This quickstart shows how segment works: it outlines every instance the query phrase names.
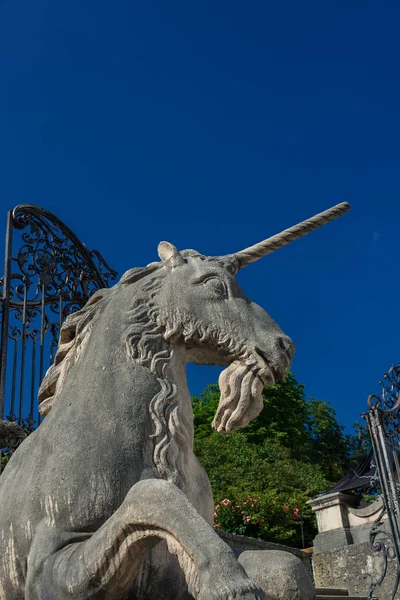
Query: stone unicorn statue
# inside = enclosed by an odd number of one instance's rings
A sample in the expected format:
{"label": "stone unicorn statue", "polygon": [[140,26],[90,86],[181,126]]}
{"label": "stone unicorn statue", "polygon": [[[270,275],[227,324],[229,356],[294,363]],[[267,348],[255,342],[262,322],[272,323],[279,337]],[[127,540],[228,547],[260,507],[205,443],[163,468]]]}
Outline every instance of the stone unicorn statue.
{"label": "stone unicorn statue", "polygon": [[263,405],[262,390],[287,374],[295,347],[265,311],[246,297],[233,277],[238,270],[344,213],[349,207],[344,203],[237,254],[210,258],[192,250],[179,252],[171,243],[161,242],[157,250],[162,261],[128,271],[113,288],[96,291],[83,309],[69,316],[61,328],[58,352],[39,389],[40,411],[46,418],[13,455],[0,479],[0,600],[145,600],[176,600],[194,598],[200,600],[265,599],[264,591],[249,579],[233,552],[213,530],[213,497],[208,477],[193,453],[193,418],[185,371],[187,362],[227,366],[220,376],[221,399],[213,424],[217,431],[227,433],[244,426],[257,416]]}

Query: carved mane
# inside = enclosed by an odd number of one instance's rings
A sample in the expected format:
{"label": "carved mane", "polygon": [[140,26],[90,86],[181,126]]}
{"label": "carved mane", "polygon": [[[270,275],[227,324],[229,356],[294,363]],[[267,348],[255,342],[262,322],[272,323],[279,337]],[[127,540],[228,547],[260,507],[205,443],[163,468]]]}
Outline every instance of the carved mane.
{"label": "carved mane", "polygon": [[[154,431],[152,435],[154,447],[153,454],[153,461],[161,477],[177,484],[180,478],[184,477],[184,456],[192,446],[193,440],[193,425],[191,416],[189,421],[182,408],[176,385],[168,379],[167,367],[172,357],[173,351],[171,346],[166,340],[166,330],[158,322],[158,310],[153,301],[155,294],[161,289],[164,272],[160,269],[152,278],[141,287],[140,294],[135,298],[132,306],[128,313],[129,327],[127,331],[126,346],[128,354],[134,361],[150,370],[157,379],[161,390],[152,399],[149,406],[149,413],[154,426]],[[128,277],[124,276],[120,283],[124,283]]]}
{"label": "carved mane", "polygon": [[[154,295],[161,288],[164,274],[158,263],[142,268],[129,270],[120,280],[119,285],[133,284],[155,271],[155,275],[137,290],[133,297],[133,304],[127,310],[126,350],[130,359],[150,370],[157,379],[161,390],[152,398],[149,407],[149,414],[154,426],[153,438],[153,460],[161,477],[175,483],[184,476],[184,456],[187,450],[191,448],[193,425],[180,409],[179,399],[176,385],[169,380],[166,374],[166,369],[171,359],[173,351],[165,339],[166,333],[165,329],[157,324],[157,309],[153,302]],[[60,331],[59,346],[54,363],[48,370],[41,384],[38,395],[40,413],[44,416],[48,414],[63,390],[66,378],[71,367],[77,362],[89,338],[92,328],[105,306],[100,300],[118,291],[114,288],[96,292],[82,309],[68,316]]]}
{"label": "carved mane", "polygon": [[93,321],[102,311],[102,304],[100,301],[110,290],[98,290],[90,299],[86,304],[83,309],[69,315],[60,330],[59,344],[54,362],[47,371],[41,383],[38,393],[39,407],[39,412],[43,416],[47,415],[50,411],[63,390],[65,379],[71,367],[78,359],[81,354],[90,333]]}

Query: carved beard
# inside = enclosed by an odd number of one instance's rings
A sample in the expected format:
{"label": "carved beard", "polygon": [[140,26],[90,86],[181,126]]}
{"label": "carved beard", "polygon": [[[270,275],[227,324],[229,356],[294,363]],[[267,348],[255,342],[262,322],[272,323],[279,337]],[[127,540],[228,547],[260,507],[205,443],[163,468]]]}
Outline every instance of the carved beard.
{"label": "carved beard", "polygon": [[262,393],[264,385],[274,385],[274,378],[271,372],[265,368],[261,370],[254,365],[245,365],[237,361],[233,361],[221,374],[219,378],[219,384],[221,396],[217,411],[213,421],[212,426],[218,433],[231,433],[233,430],[245,427],[251,421],[256,418],[263,408],[263,402]]}

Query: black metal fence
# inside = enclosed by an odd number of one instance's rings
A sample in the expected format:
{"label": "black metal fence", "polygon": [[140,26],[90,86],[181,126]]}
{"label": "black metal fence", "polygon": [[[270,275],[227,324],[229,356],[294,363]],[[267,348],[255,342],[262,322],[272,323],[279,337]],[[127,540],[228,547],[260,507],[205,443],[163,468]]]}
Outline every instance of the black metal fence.
{"label": "black metal fence", "polygon": [[[116,272],[107,264],[98,251],[88,249],[66,225],[50,212],[33,205],[20,205],[8,212],[7,221],[4,277],[0,278],[0,421],[3,433],[0,453],[11,453],[20,440],[21,429],[29,433],[40,423],[37,399],[37,392],[42,378],[54,359],[61,325],[67,315],[81,308],[96,290],[109,286],[116,276]],[[10,439],[4,442],[8,430]]]}
{"label": "black metal fence", "polygon": [[372,550],[381,557],[381,569],[377,576],[371,578],[369,598],[373,597],[377,587],[382,583],[388,572],[389,561],[396,565],[396,574],[390,598],[392,600],[396,598],[400,580],[400,486],[399,482],[400,472],[399,461],[400,443],[400,364],[391,368],[384,376],[381,382],[382,390],[381,396],[373,394],[368,399],[369,411],[363,416],[367,421],[372,445],[375,471],[372,484],[379,485],[383,506],[370,531],[370,539]]}

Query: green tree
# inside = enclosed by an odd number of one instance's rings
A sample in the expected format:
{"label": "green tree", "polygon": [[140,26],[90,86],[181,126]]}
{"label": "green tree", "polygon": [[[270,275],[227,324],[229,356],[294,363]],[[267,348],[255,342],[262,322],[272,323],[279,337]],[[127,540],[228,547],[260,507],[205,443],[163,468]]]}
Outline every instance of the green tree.
{"label": "green tree", "polygon": [[321,400],[317,400],[311,397],[307,403],[308,418],[305,423],[310,449],[310,461],[321,466],[327,478],[333,481],[337,481],[342,472],[343,468],[347,467],[352,447],[351,442],[349,437],[344,435],[344,427],[339,425],[337,421],[336,412],[329,404]]}
{"label": "green tree", "polygon": [[310,544],[315,534],[315,522],[307,500],[328,488],[343,475],[341,467],[345,464],[351,450],[348,439],[337,422],[334,409],[324,402],[306,398],[303,385],[297,382],[292,373],[286,379],[263,391],[264,409],[254,421],[241,431],[227,436],[218,434],[211,429],[211,422],[215,414],[219,400],[219,390],[217,385],[209,385],[198,398],[193,398],[195,437],[195,452],[209,475],[215,499],[215,525],[223,530],[253,536],[266,540],[302,546],[300,520],[301,516],[306,544]]}

